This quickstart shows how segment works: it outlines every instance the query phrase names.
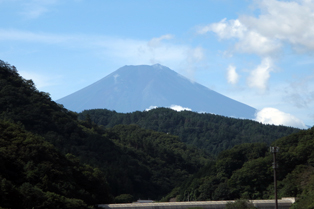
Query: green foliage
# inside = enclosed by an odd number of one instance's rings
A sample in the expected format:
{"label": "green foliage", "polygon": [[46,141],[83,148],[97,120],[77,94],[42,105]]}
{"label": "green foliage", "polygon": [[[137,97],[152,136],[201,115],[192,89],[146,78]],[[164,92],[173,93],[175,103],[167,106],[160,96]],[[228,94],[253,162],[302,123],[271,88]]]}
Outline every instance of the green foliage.
{"label": "green foliage", "polygon": [[134,198],[131,194],[122,194],[116,197],[115,198],[115,203],[129,203],[133,202]]}
{"label": "green foliage", "polygon": [[314,196],[313,191],[310,192],[306,194],[304,194],[300,197],[301,198],[297,200],[295,204],[292,205],[291,209],[305,209],[303,208],[310,209],[314,209],[314,204],[313,200]]}
{"label": "green foliage", "polygon": [[240,199],[233,202],[228,202],[226,205],[225,209],[256,209],[252,203],[247,200]]}
{"label": "green foliage", "polygon": [[205,150],[211,154],[216,155],[222,151],[233,147],[238,144],[257,142],[264,142],[268,144],[281,137],[300,131],[294,128],[282,126],[266,125],[250,120],[243,120],[205,113],[201,114],[193,112],[187,111],[178,112],[167,108],[159,108],[148,111],[128,113],[118,113],[114,111],[110,111],[105,109],[100,109],[86,110],[79,114],[78,118],[85,121],[87,117],[97,124],[109,128],[119,124],[136,124],[143,128],[171,134],[178,136],[181,141]]}
{"label": "green foliage", "polygon": [[104,174],[93,175],[95,169],[70,160],[56,150],[53,145],[43,140],[43,138],[26,131],[21,127],[15,124],[8,122],[4,122],[0,120],[0,143],[1,147],[0,152],[1,160],[0,165],[1,169],[0,176],[1,183],[0,188],[0,203],[2,207],[15,208],[86,208],[88,204],[94,204],[101,200],[106,200],[103,196],[99,196],[96,194],[109,195],[106,183],[99,177]]}
{"label": "green foliage", "polygon": [[[314,196],[314,166],[313,162],[314,158],[313,152],[314,146],[314,126],[311,129],[303,131],[281,139],[276,141],[276,145],[281,147],[281,151],[278,156],[279,160],[281,166],[279,171],[279,175],[284,177],[282,181],[279,184],[280,189],[279,192],[281,196],[290,196],[297,197],[298,199],[295,204],[290,208],[294,209],[309,208],[314,208],[313,200]],[[288,175],[284,176],[285,173],[288,173]]]}
{"label": "green foliage", "polygon": [[[23,133],[25,138],[18,147],[14,144],[3,144],[0,149],[5,154],[0,156],[0,174],[3,178],[6,186],[2,191],[15,196],[21,195],[20,186],[28,182],[32,187],[33,194],[45,200],[49,191],[49,199],[69,198],[69,201],[82,200],[87,204],[108,203],[113,201],[112,196],[117,196],[121,194],[132,194],[135,198],[150,199],[158,199],[170,192],[172,188],[194,173],[208,161],[209,156],[198,149],[190,147],[179,141],[177,137],[145,130],[131,126],[118,127],[108,130],[99,127],[87,117],[86,120],[78,121],[76,113],[66,110],[63,106],[51,101],[49,94],[37,90],[31,80],[26,80],[19,76],[15,68],[6,63],[0,61],[0,120],[5,123],[9,121],[12,131],[6,140],[11,140],[16,137],[11,133],[17,132],[16,140]],[[7,204],[15,204],[10,200]],[[152,148],[155,153],[150,153]],[[4,199],[10,196],[3,196]],[[18,158],[23,155],[23,159]]]}
{"label": "green foliage", "polygon": [[[218,156],[216,160],[209,163],[177,188],[164,199],[169,199],[175,197],[180,201],[195,200],[201,201],[210,200],[224,200],[237,199],[241,197],[246,198],[254,197],[260,193],[263,193],[262,187],[251,184],[247,185],[247,182],[257,182],[254,184],[258,184],[260,178],[264,178],[264,176],[259,177],[259,172],[262,174],[265,164],[262,160],[261,163],[253,164],[249,162],[258,162],[265,156],[265,152],[269,149],[265,143],[248,143],[246,144],[238,145],[231,149],[221,152]],[[270,166],[266,163],[266,170]]]}
{"label": "green foliage", "polygon": [[[144,191],[151,196],[152,190],[158,191],[159,199],[163,195],[169,192],[177,185],[183,181],[200,168],[208,161],[206,155],[198,150],[179,141],[178,137],[154,131],[142,129],[135,125],[119,125],[109,130],[113,136],[115,133],[115,138],[113,141],[121,148],[123,152],[127,154],[126,158],[120,156],[120,160],[128,163],[122,166],[126,172],[127,177],[131,179],[137,184],[133,186],[133,194],[137,192]],[[145,198],[153,198],[150,196],[146,196]],[[130,159],[131,156],[133,160]]]}
{"label": "green foliage", "polygon": [[246,162],[241,169],[236,170],[232,175],[229,181],[229,184],[232,189],[233,197],[240,198],[258,199],[263,197],[263,192],[267,190],[268,185],[272,182],[273,178],[271,170],[268,168],[271,166],[272,162],[270,158],[266,157],[267,158],[260,158]]}
{"label": "green foliage", "polygon": [[[273,155],[269,153],[267,144],[243,144],[222,152],[218,156],[216,161],[207,165],[178,187],[164,199],[169,199],[176,196],[178,200],[187,200],[187,194],[195,200],[212,200],[235,199],[243,198],[248,199],[267,199],[274,198],[273,175],[273,169],[272,169]],[[282,138],[275,141],[271,146],[279,146],[281,150],[277,154],[277,161],[279,165],[277,173],[278,197],[298,197],[299,199],[293,206],[293,208],[311,208],[313,200],[314,182],[313,150],[314,148],[314,127]]]}
{"label": "green foliage", "polygon": [[[161,199],[168,200],[174,197],[178,200],[216,200],[246,198],[248,199],[271,198],[273,194],[272,157],[268,150],[268,146],[271,142],[280,148],[277,158],[279,164],[278,175],[278,196],[295,196],[299,198],[293,208],[312,208],[314,185],[314,153],[314,128],[305,131],[281,126],[263,125],[252,121],[229,118],[208,114],[199,114],[185,111],[180,113],[164,108],[149,111],[124,114],[106,110],[91,110],[78,114],[67,110],[50,99],[49,94],[37,90],[31,80],[26,80],[19,76],[15,67],[0,60],[0,208],[86,208],[90,205],[114,202],[112,197],[127,198],[123,194],[130,194],[136,199]],[[210,155],[218,156],[215,160]]]}

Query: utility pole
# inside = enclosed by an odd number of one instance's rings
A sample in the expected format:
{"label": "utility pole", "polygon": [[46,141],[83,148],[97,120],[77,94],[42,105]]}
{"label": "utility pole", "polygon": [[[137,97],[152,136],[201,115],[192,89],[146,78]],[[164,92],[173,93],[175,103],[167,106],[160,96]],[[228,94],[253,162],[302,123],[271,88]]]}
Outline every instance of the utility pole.
{"label": "utility pole", "polygon": [[276,153],[279,152],[279,147],[270,147],[270,152],[274,153],[273,154],[273,166],[272,166],[274,170],[274,184],[275,200],[275,209],[278,209],[277,191],[277,186],[276,171],[277,167],[278,169],[278,164],[276,162]]}

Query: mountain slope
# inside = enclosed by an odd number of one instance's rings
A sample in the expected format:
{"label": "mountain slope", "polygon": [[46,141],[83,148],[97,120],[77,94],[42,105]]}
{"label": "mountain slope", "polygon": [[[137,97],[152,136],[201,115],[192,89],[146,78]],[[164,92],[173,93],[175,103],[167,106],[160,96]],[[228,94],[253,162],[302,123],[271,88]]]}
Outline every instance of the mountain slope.
{"label": "mountain slope", "polygon": [[[241,198],[248,199],[267,199],[274,198],[274,184],[272,162],[273,164],[273,157],[267,145],[262,143],[249,143],[236,146],[229,150],[226,150],[220,153],[215,161],[202,168],[192,177],[173,190],[164,200],[175,197],[179,200],[196,200],[200,201],[207,200],[237,199]],[[291,208],[296,209],[313,208],[314,188],[314,128],[306,130],[302,130],[298,132],[281,138],[273,142],[271,146],[276,146],[280,148],[276,156],[276,161],[278,164],[277,174],[278,198],[287,197],[297,197],[298,199]]]}
{"label": "mountain slope", "polygon": [[93,205],[100,202],[109,202],[110,196],[107,183],[104,180],[104,176],[98,169],[79,163],[77,159],[72,155],[68,154],[65,156],[58,152],[53,145],[46,141],[41,137],[26,131],[19,125],[0,120],[0,194],[0,207],[9,208],[76,208],[80,209],[87,208],[87,204]]}
{"label": "mountain slope", "polygon": [[284,126],[266,125],[250,120],[230,118],[217,115],[201,113],[203,114],[187,111],[178,112],[168,108],[157,108],[149,111],[128,113],[118,113],[114,111],[110,111],[105,109],[100,109],[86,110],[78,114],[79,119],[85,120],[88,117],[97,124],[109,128],[119,124],[136,124],[144,128],[179,136],[180,140],[188,144],[191,144],[207,151],[212,154],[217,154],[223,150],[229,149],[238,144],[254,142],[264,142],[268,144],[272,143],[274,140],[298,131],[299,129]]}
{"label": "mountain slope", "polygon": [[134,66],[125,66],[119,69],[102,79],[91,85],[56,101],[71,110],[79,112],[87,109],[104,108],[114,110],[120,112],[131,112],[139,110],[142,111],[152,106],[165,107],[169,107],[172,105],[178,105],[189,108],[196,112],[205,112],[232,117],[253,119],[256,110],[249,106],[224,96],[201,85],[187,79],[170,69],[166,67],[157,64],[150,66],[146,65]]}
{"label": "mountain slope", "polygon": [[[135,198],[150,198],[157,199],[163,196],[173,188],[204,165],[209,158],[205,153],[182,142],[175,136],[142,129],[136,126],[124,126],[105,130],[87,120],[83,121],[77,119],[77,114],[66,109],[51,100],[48,94],[37,90],[31,80],[26,80],[19,76],[15,68],[0,60],[0,124],[9,122],[13,127],[11,132],[17,136],[10,136],[0,126],[0,181],[8,176],[6,173],[15,174],[20,181],[18,185],[12,185],[18,187],[28,180],[23,169],[27,169],[20,157],[20,153],[16,154],[20,149],[22,154],[28,151],[41,161],[35,165],[45,164],[40,169],[30,163],[31,179],[35,179],[34,185],[40,189],[41,179],[48,175],[48,184],[53,190],[42,190],[46,192],[54,192],[65,197],[59,198],[74,198],[86,205],[89,204],[108,203],[112,201],[112,197],[130,193]],[[89,177],[87,179],[78,172],[72,172],[77,176],[70,179],[65,179],[60,183],[58,178],[50,178],[49,174],[53,175],[56,171],[58,176],[67,176],[67,171],[75,166]],[[66,163],[65,156],[69,157],[70,168],[45,161],[46,158],[53,159],[49,154],[57,156],[56,152],[63,156],[60,161]],[[7,140],[13,140],[15,145],[19,142],[18,149],[14,148],[9,153],[10,158],[5,165],[1,164],[7,160],[1,157],[6,156],[6,146],[10,147],[12,143]],[[25,131],[32,136],[22,141],[21,136]],[[0,185],[0,194],[7,192],[5,185]],[[41,138],[28,147],[33,137]],[[154,154],[148,149],[152,144],[154,148]],[[50,151],[38,143],[49,146]],[[0,207],[13,208],[2,205],[3,201],[0,201]],[[89,173],[96,174],[94,179]],[[37,157],[37,148],[41,155]],[[36,192],[33,198],[39,198]],[[13,165],[18,164],[18,171]],[[27,189],[25,193],[27,198],[32,198],[27,195]],[[20,207],[24,209],[33,207]],[[27,183],[27,188],[32,187]],[[82,165],[82,169],[76,165]],[[53,182],[58,183],[56,187]],[[72,193],[71,190],[78,190]]]}

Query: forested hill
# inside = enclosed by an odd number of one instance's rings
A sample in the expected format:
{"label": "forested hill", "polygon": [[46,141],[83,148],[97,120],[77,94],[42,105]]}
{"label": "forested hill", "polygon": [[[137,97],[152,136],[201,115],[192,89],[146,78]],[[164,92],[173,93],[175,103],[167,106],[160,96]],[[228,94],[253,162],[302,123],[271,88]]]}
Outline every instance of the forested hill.
{"label": "forested hill", "polygon": [[204,149],[212,154],[217,154],[223,150],[229,149],[238,144],[253,142],[264,142],[268,144],[279,138],[299,131],[299,129],[290,127],[270,125],[265,125],[255,121],[231,118],[212,114],[202,113],[202,114],[189,111],[178,112],[167,108],[157,108],[149,111],[128,113],[117,113],[117,112],[104,109],[100,109],[86,110],[79,114],[79,119],[85,120],[85,119],[89,118],[95,123],[103,126],[107,128],[112,127],[118,124],[136,124],[143,128],[171,134],[178,136],[180,140],[188,144],[191,144]]}
{"label": "forested hill", "polygon": [[118,126],[109,130],[102,129],[88,120],[82,121],[77,119],[77,114],[66,109],[51,100],[48,93],[38,91],[31,80],[24,80],[18,73],[15,67],[0,60],[0,182],[0,208],[86,208],[90,205],[120,201],[152,198],[159,199],[171,191],[174,187],[204,166],[209,159],[208,155],[195,147],[189,146],[182,142],[175,136],[150,130],[145,130],[137,126]]}
{"label": "forested hill", "polygon": [[[175,197],[179,200],[187,200],[187,198],[200,201],[207,200],[240,199],[238,198],[251,199],[269,199],[274,198],[273,175],[273,171],[272,167],[273,157],[269,150],[267,145],[262,143],[246,144],[238,145],[231,149],[221,152],[218,156],[216,161],[202,168],[199,172],[176,188],[164,200]],[[303,130],[297,133],[284,137],[273,142],[271,146],[278,146],[277,161],[279,167],[277,172],[278,186],[278,198],[287,197],[298,197],[297,202],[290,208],[297,209],[314,208],[314,151],[314,128],[307,130]]]}
{"label": "forested hill", "polygon": [[54,146],[39,136],[27,131],[20,125],[0,120],[0,208],[60,208],[73,208],[82,209],[100,202],[110,202],[111,196],[104,174],[98,169],[81,163],[71,154],[64,155],[57,151]]}

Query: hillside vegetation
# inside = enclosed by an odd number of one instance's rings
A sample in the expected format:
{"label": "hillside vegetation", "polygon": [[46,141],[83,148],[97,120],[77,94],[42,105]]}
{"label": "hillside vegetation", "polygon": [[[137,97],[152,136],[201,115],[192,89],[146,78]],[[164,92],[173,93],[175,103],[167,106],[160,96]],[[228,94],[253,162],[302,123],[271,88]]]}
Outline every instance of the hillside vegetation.
{"label": "hillside vegetation", "polygon": [[199,114],[191,112],[177,112],[164,108],[143,112],[121,114],[106,110],[89,110],[79,114],[69,111],[53,101],[48,94],[37,90],[33,82],[22,78],[14,67],[0,60],[0,208],[91,208],[98,204],[131,201],[148,198],[166,201],[174,197],[178,200],[207,200],[272,198],[273,193],[272,178],[272,157],[268,151],[269,143],[280,147],[278,158],[279,166],[278,177],[279,197],[295,196],[300,198],[293,208],[314,208],[312,201],[314,197],[314,139],[314,128],[302,131],[296,129],[280,126],[263,125],[252,121],[229,118],[208,114]]}
{"label": "hillside vegetation", "polygon": [[62,155],[56,150],[53,145],[46,141],[42,137],[33,134],[27,131],[21,126],[8,122],[0,121],[0,195],[0,207],[11,208],[86,208],[88,204],[92,205],[99,201],[109,202],[110,196],[104,174],[99,169],[86,165],[81,164],[72,154]]}
{"label": "hillside vegetation", "polygon": [[[76,199],[83,207],[96,204],[114,202],[114,198],[123,194],[129,194],[133,196],[133,200],[140,198],[145,199],[149,198],[158,199],[169,192],[174,187],[202,167],[210,157],[197,149],[183,143],[175,136],[142,129],[134,126],[123,126],[108,130],[102,129],[88,120],[83,121],[77,120],[77,114],[67,110],[50,99],[49,94],[38,91],[32,81],[23,79],[14,67],[0,60],[0,118],[1,124],[11,127],[13,135],[8,135],[4,132],[0,132],[0,137],[3,142],[0,152],[0,156],[9,158],[18,168],[13,167],[8,163],[2,165],[0,172],[1,181],[5,183],[1,187],[1,192],[6,193],[6,182],[20,194],[20,188],[25,182],[28,187],[36,189],[33,195],[35,199],[41,195],[49,199],[48,194],[55,193],[60,200]],[[33,140],[33,147],[37,147],[41,155],[35,155],[38,161],[16,153],[17,148],[11,149],[11,140],[15,141],[15,138],[21,141],[19,146],[24,154],[29,155],[23,150],[27,143],[22,140],[28,141]],[[41,198],[39,202],[27,200],[28,206],[23,208],[46,208]],[[0,202],[0,207],[15,208],[13,198]],[[52,176],[54,172],[59,173],[60,183],[48,175],[49,172]],[[50,156],[52,151],[41,151],[47,149],[46,145],[58,155],[58,159]],[[65,171],[72,173],[79,172],[84,173],[72,178]],[[28,177],[28,168],[35,171],[34,177]],[[125,141],[125,136],[137,142],[134,144]],[[54,208],[67,208],[57,202]],[[43,181],[47,181],[52,185],[44,186]],[[150,152],[149,147],[154,147],[154,153]],[[37,193],[37,187],[44,194]],[[30,198],[25,191],[25,199]],[[11,176],[5,173],[17,173]],[[30,137],[20,136],[24,133]],[[80,191],[85,191],[81,195]],[[69,203],[67,207],[72,207]],[[99,186],[102,190],[98,191]]]}
{"label": "hillside vegetation", "polygon": [[264,142],[268,144],[268,145],[277,139],[299,131],[299,129],[290,127],[270,125],[264,125],[256,121],[230,118],[222,116],[204,113],[201,114],[189,111],[178,112],[167,108],[159,108],[148,111],[128,113],[118,113],[114,111],[103,109],[86,110],[79,114],[79,119],[85,120],[86,118],[90,118],[93,122],[106,128],[109,128],[119,124],[136,124],[143,128],[171,134],[178,136],[181,141],[205,150],[212,155],[216,155],[222,151],[243,143]]}
{"label": "hillside vegetation", "polygon": [[[181,201],[192,200],[216,200],[237,199],[241,198],[248,199],[265,199],[274,198],[273,193],[273,172],[272,165],[273,159],[268,147],[265,143],[250,143],[235,146],[233,149],[222,151],[218,156],[216,161],[209,164],[201,169],[194,175],[171,192],[164,200],[165,201],[174,197]],[[280,147],[280,151],[277,155],[277,160],[279,167],[277,172],[278,186],[278,197],[299,197],[298,201],[291,207],[294,209],[314,208],[313,200],[314,196],[314,128],[311,129],[306,130],[284,137],[273,142],[272,146],[276,146]]]}

